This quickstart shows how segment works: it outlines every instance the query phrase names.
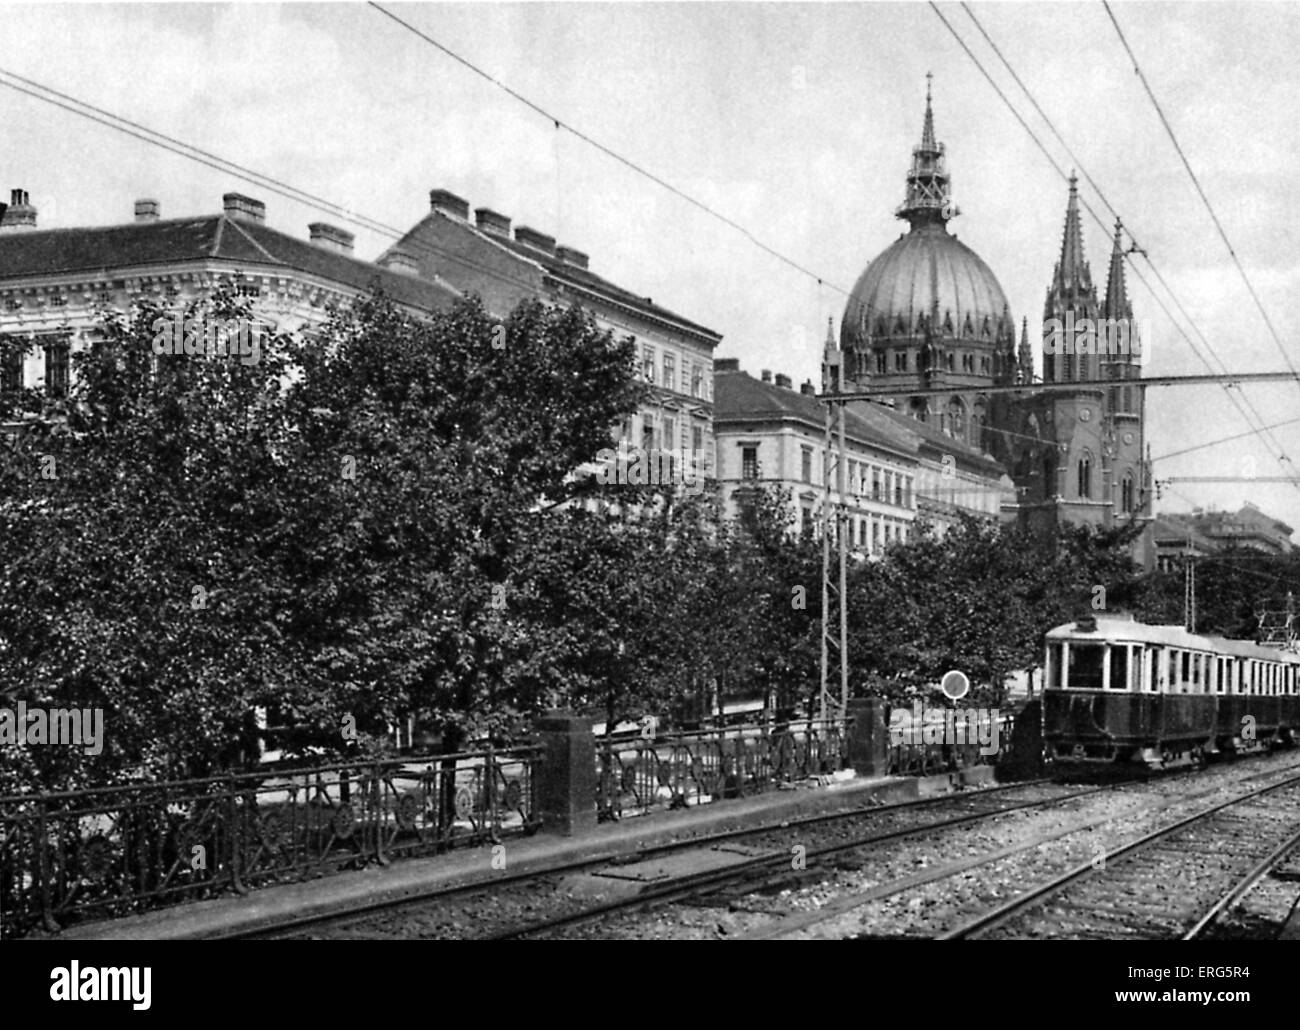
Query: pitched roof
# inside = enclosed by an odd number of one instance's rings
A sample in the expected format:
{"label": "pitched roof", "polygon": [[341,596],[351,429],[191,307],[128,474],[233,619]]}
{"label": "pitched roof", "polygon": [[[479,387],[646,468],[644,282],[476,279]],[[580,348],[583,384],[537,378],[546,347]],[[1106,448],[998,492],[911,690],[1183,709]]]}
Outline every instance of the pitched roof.
{"label": "pitched roof", "polygon": [[[559,254],[530,245],[508,236],[485,232],[470,223],[436,210],[423,217],[392,249],[406,250],[417,257],[438,252],[439,247],[429,239],[445,238],[446,231],[457,232],[470,239],[540,268],[548,276],[561,285],[568,285],[662,321],[673,323],[688,331],[718,340],[722,335],[716,331],[689,320],[584,268],[564,260]],[[480,266],[480,270],[488,275],[498,274],[491,266]]]}
{"label": "pitched roof", "polygon": [[[731,422],[788,417],[800,419],[815,428],[824,427],[827,407],[817,397],[804,394],[792,389],[756,380],[744,371],[717,371],[714,377],[714,395],[713,414],[715,427]],[[856,442],[887,448],[914,457],[919,452],[920,438],[871,411],[862,412],[851,408],[846,414],[846,434]]]}
{"label": "pitched roof", "polygon": [[218,215],[111,226],[28,231],[0,234],[0,283],[21,278],[125,271],[133,268],[228,261],[308,274],[362,291],[378,286],[399,303],[422,309],[445,308],[459,293],[447,283],[391,271],[378,265],[292,237],[267,226]]}

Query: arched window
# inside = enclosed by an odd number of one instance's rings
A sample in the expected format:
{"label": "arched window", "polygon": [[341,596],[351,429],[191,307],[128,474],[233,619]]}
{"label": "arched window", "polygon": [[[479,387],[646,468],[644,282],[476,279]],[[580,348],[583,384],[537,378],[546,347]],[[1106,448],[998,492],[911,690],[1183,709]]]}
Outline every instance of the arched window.
{"label": "arched window", "polygon": [[927,403],[924,398],[913,398],[910,403],[909,408],[909,412],[913,418],[923,422],[927,421],[927,416],[928,412]]}
{"label": "arched window", "polygon": [[965,440],[966,422],[964,406],[960,398],[952,398],[947,407],[947,423],[945,430],[951,437]]}
{"label": "arched window", "polygon": [[1086,452],[1079,458],[1077,469],[1077,494],[1082,499],[1091,499],[1091,482],[1092,462],[1090,454]]}
{"label": "arched window", "polygon": [[1134,509],[1134,479],[1132,471],[1128,470],[1124,474],[1121,484],[1121,511],[1124,513],[1131,513]]}

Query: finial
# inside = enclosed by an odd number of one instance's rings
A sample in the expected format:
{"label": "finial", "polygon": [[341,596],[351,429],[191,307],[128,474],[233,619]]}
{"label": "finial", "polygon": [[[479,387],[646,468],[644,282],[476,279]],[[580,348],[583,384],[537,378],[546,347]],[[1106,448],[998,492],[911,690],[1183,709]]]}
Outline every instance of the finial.
{"label": "finial", "polygon": [[932,72],[927,71],[926,75],[927,83],[927,105],[931,100],[931,85],[933,77]]}
{"label": "finial", "polygon": [[1071,193],[1077,193],[1077,184],[1078,178],[1075,170],[1073,168],[1069,180]]}

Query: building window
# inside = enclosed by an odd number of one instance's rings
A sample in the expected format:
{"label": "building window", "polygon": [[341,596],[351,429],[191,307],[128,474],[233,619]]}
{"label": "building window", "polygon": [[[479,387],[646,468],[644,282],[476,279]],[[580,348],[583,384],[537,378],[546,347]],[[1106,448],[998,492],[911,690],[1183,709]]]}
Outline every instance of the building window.
{"label": "building window", "polygon": [[45,384],[47,393],[53,397],[66,397],[69,385],[69,344],[65,339],[45,345]]}
{"label": "building window", "polygon": [[948,405],[947,432],[949,436],[958,439],[963,439],[965,435],[965,415],[964,406],[960,399],[954,398]]}
{"label": "building window", "polygon": [[653,416],[648,415],[643,418],[642,438],[641,449],[647,454],[655,450],[656,446],[656,437]]}
{"label": "building window", "polygon": [[885,374],[888,370],[887,355],[884,351],[876,353],[876,372],[879,374]]}
{"label": "building window", "polygon": [[882,494],[882,485],[880,475],[880,470],[873,467],[872,472],[872,481],[871,496],[874,501],[880,501]]}
{"label": "building window", "polygon": [[806,505],[801,508],[802,515],[800,531],[803,539],[808,540],[812,539],[813,533],[813,512],[811,507]]}
{"label": "building window", "polygon": [[1128,471],[1124,475],[1121,485],[1121,510],[1125,513],[1131,513],[1134,509],[1134,482],[1132,472]]}
{"label": "building window", "polygon": [[1091,456],[1086,453],[1078,460],[1077,473],[1077,494],[1082,499],[1091,499]]}
{"label": "building window", "polygon": [[802,449],[802,480],[806,483],[813,483],[812,474],[813,452],[811,447],[805,446]]}
{"label": "building window", "polygon": [[906,372],[908,368],[907,352],[901,350],[894,353],[894,367],[896,372]]}
{"label": "building window", "polygon": [[756,446],[742,447],[742,478],[746,480],[757,480],[759,476],[758,450]]}
{"label": "building window", "polygon": [[675,356],[668,353],[664,353],[662,361],[662,367],[663,375],[662,384],[669,389],[676,389],[675,371]]}
{"label": "building window", "polygon": [[703,369],[698,363],[692,366],[690,395],[694,398],[699,399],[703,399],[704,389],[704,374]]}
{"label": "building window", "polygon": [[675,418],[669,417],[665,417],[664,422],[664,447],[668,450],[674,450],[678,444]]}
{"label": "building window", "polygon": [[872,553],[878,552],[880,545],[880,522],[872,522],[871,549]]}
{"label": "building window", "polygon": [[894,480],[895,506],[902,507],[904,503],[904,490],[901,476],[895,475]]}
{"label": "building window", "polygon": [[656,382],[655,375],[655,354],[653,346],[644,345],[642,355],[642,373],[645,381],[652,384]]}
{"label": "building window", "polygon": [[701,427],[697,426],[693,426],[691,431],[692,453],[697,455],[703,448],[703,432]]}

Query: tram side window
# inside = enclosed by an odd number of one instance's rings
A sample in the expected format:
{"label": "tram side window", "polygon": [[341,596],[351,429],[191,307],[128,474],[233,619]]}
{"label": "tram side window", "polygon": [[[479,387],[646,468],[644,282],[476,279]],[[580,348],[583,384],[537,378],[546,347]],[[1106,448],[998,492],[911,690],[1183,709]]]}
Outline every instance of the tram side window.
{"label": "tram side window", "polygon": [[1181,654],[1181,674],[1179,682],[1180,692],[1184,693],[1188,692],[1190,682],[1191,682],[1191,656],[1190,652],[1183,651]]}
{"label": "tram side window", "polygon": [[1191,657],[1191,669],[1190,688],[1192,693],[1201,693],[1202,689],[1202,668],[1204,656],[1200,654],[1193,654]]}
{"label": "tram side window", "polygon": [[1215,694],[1223,694],[1225,690],[1226,662],[1224,658],[1220,657],[1215,659]]}
{"label": "tram side window", "polygon": [[1065,645],[1058,643],[1048,643],[1048,681],[1046,686],[1053,689],[1060,689],[1063,685],[1063,662]]}
{"label": "tram side window", "polygon": [[1233,660],[1235,692],[1240,695],[1245,693],[1245,686],[1246,672],[1243,660],[1239,659]]}
{"label": "tram side window", "polygon": [[1159,686],[1159,678],[1163,656],[1163,649],[1156,647],[1150,649],[1150,659],[1148,669],[1148,676],[1147,689],[1151,692],[1158,692]]}
{"label": "tram side window", "polygon": [[1109,648],[1110,654],[1110,688],[1118,690],[1127,690],[1129,685],[1128,675],[1129,659],[1129,649],[1127,645],[1113,645]]}
{"label": "tram side window", "polygon": [[1072,644],[1069,649],[1069,666],[1068,681],[1071,688],[1101,690],[1103,675],[1103,649],[1101,645],[1093,644]]}

